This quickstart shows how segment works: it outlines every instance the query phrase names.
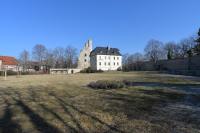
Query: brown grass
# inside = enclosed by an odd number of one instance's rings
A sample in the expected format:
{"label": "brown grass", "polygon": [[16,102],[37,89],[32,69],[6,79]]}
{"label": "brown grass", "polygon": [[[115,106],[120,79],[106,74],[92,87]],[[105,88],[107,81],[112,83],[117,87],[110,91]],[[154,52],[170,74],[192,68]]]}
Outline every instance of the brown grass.
{"label": "brown grass", "polygon": [[[14,76],[8,77],[5,82],[1,76],[0,79],[0,132],[42,132],[47,133],[54,132],[62,133],[66,132],[101,133],[107,132],[144,133],[170,133],[174,132],[179,133],[187,133],[200,132],[200,83],[198,78],[193,78],[148,72],[133,72],[129,73],[117,72],[108,72],[110,73],[88,74],[62,75],[42,75],[22,76],[18,78]],[[106,90],[96,90],[87,87],[88,83],[99,80],[128,80],[135,83],[135,85],[127,88]]]}

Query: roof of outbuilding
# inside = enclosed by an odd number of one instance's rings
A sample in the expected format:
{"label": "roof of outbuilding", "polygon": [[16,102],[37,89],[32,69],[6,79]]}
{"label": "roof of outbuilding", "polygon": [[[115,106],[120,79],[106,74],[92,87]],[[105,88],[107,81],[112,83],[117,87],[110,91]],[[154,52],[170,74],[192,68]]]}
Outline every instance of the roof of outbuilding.
{"label": "roof of outbuilding", "polygon": [[96,55],[112,55],[121,56],[121,54],[118,48],[114,48],[104,47],[97,47],[93,50],[92,51],[90,54],[91,56]]}
{"label": "roof of outbuilding", "polygon": [[5,65],[17,65],[18,64],[17,60],[13,57],[9,56],[0,56],[0,60],[2,60],[2,64]]}

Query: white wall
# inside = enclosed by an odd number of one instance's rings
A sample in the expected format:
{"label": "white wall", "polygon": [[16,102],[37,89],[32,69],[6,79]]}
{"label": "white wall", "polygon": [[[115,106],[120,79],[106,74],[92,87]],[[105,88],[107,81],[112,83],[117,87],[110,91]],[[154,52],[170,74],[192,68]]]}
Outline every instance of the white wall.
{"label": "white wall", "polygon": [[21,68],[15,65],[3,65],[3,66],[6,70],[17,71],[19,70],[20,72]]}
{"label": "white wall", "polygon": [[103,71],[112,70],[117,70],[118,68],[122,68],[122,56],[108,55],[95,55],[97,56],[93,56],[91,59],[91,65],[92,69],[99,70],[105,70]]}

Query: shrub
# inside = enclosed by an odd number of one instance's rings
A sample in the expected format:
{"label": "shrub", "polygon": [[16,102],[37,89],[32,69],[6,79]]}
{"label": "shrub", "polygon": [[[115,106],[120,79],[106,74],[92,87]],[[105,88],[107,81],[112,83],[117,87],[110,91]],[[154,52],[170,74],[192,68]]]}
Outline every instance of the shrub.
{"label": "shrub", "polygon": [[[20,74],[21,75],[32,75],[43,74],[47,74],[43,72],[30,72],[28,71],[24,72],[20,72],[20,73],[15,71],[9,70],[7,72],[7,76],[12,76]],[[4,72],[0,72],[0,76],[4,76],[6,74]]]}
{"label": "shrub", "polygon": [[104,71],[100,70],[94,70],[90,68],[92,67],[89,67],[85,69],[80,71],[80,73],[102,73]]}
{"label": "shrub", "polygon": [[100,80],[98,81],[89,83],[88,86],[95,89],[116,89],[125,87],[124,83],[120,81],[112,81],[104,80]]}
{"label": "shrub", "polygon": [[7,73],[7,75],[17,75],[18,73],[14,71],[8,70]]}
{"label": "shrub", "polygon": [[126,80],[123,80],[123,83],[127,86],[134,86],[134,82]]}
{"label": "shrub", "polygon": [[122,71],[122,69],[123,68],[119,67],[118,66],[117,71]]}

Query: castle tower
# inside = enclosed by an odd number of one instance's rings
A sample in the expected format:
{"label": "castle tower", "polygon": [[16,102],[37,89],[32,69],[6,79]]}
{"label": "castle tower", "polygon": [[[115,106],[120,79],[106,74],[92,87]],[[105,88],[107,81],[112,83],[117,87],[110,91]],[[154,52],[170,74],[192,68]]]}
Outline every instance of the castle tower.
{"label": "castle tower", "polygon": [[78,62],[78,68],[83,70],[84,69],[90,67],[90,53],[92,50],[92,40],[90,40],[92,39],[88,40],[85,44],[84,48],[81,50]]}

